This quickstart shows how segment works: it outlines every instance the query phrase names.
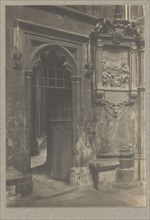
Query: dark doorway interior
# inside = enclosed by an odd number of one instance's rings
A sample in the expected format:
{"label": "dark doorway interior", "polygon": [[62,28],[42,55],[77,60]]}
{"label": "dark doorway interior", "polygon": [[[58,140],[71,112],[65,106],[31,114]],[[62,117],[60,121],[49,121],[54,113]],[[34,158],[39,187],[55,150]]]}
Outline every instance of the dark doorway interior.
{"label": "dark doorway interior", "polygon": [[45,161],[44,165],[37,162],[38,166],[37,166],[36,170],[41,170],[46,169],[51,177],[55,179],[68,181],[69,177],[69,172],[71,164],[72,156],[72,99],[71,101],[72,93],[70,75],[70,70],[67,68],[66,63],[67,58],[58,51],[56,50],[48,50],[41,53],[38,61],[34,64],[32,83],[32,132],[31,163],[34,161],[35,157],[43,162],[43,154],[45,157]]}

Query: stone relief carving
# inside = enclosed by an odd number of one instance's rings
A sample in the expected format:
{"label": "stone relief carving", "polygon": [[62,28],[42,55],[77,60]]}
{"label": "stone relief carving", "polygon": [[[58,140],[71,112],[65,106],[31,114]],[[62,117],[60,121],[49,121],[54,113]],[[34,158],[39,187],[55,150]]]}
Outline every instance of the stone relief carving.
{"label": "stone relief carving", "polygon": [[104,107],[107,112],[114,118],[116,118],[120,116],[120,115],[125,109],[129,102],[127,101],[126,101],[122,103],[117,104],[111,103],[107,101],[105,101],[105,103]]}
{"label": "stone relief carving", "polygon": [[13,61],[13,68],[16,69],[21,69],[22,68],[23,60],[23,56],[21,50],[17,48],[17,50],[16,48],[14,52],[13,53],[13,57],[12,55]]}
{"label": "stone relief carving", "polygon": [[137,17],[139,18],[132,17],[132,21],[136,22],[137,23],[137,27],[138,31],[141,35],[141,37],[144,37],[144,19],[146,18],[142,17]]}
{"label": "stone relief carving", "polygon": [[129,83],[129,74],[130,72],[129,67],[125,61],[121,62],[120,65],[116,65],[111,63],[104,60],[103,60],[102,64],[103,68],[103,86],[106,87],[117,87],[124,88],[128,87]]}
{"label": "stone relief carving", "polygon": [[116,43],[120,43],[122,40],[124,36],[140,37],[137,26],[137,22],[135,21],[130,22],[130,21],[119,19],[121,18],[116,18],[112,19],[108,18],[100,18],[98,23],[96,25],[94,29],[92,30],[91,35],[92,38],[96,38],[100,37],[101,34],[110,34],[112,37],[114,42]]}

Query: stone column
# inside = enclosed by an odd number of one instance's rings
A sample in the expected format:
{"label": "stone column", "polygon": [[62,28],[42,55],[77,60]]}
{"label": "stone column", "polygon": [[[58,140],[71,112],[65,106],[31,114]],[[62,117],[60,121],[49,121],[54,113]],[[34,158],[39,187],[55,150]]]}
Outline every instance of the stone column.
{"label": "stone column", "polygon": [[81,83],[80,85],[81,80],[81,76],[77,75],[75,76],[71,76],[72,84],[72,111],[73,127],[73,163],[73,167],[79,166],[79,165],[76,159],[76,145],[78,137],[76,136],[78,136],[77,131],[78,133],[78,129],[80,126],[80,122],[81,106]]}
{"label": "stone column", "polygon": [[139,99],[138,118],[139,122],[138,127],[138,180],[144,183],[145,182],[146,174],[146,163],[145,159],[146,155],[145,148],[146,144],[145,139],[146,136],[145,131],[145,94],[145,80],[144,61],[144,53],[145,53],[144,49],[144,45],[141,41],[141,43],[139,51]]}
{"label": "stone column", "polygon": [[32,181],[32,176],[30,170],[30,158],[31,140],[31,81],[32,71],[30,70],[26,70],[24,71],[25,75],[25,82],[24,86],[25,98],[25,125],[24,138],[25,138],[24,142],[23,161],[23,180],[19,183],[17,185],[17,193],[21,193],[22,195],[26,195],[29,193],[31,193],[33,184]]}
{"label": "stone column", "polygon": [[80,185],[78,186],[90,184],[90,175],[89,168],[87,167],[82,167],[81,165],[80,156],[80,152],[78,152],[77,148],[77,144],[80,133],[81,123],[81,117],[80,119],[81,113],[81,83],[80,85],[81,80],[81,76],[77,75],[71,77],[72,83],[72,103],[73,121],[73,153],[72,166],[70,170],[70,184],[73,185]]}
{"label": "stone column", "polygon": [[26,120],[26,124],[25,128],[26,132],[26,148],[24,153],[24,157],[26,166],[24,168],[24,173],[28,173],[30,170],[30,156],[31,140],[31,83],[32,71],[28,70],[25,70],[25,108]]}
{"label": "stone column", "polygon": [[103,46],[102,41],[101,39],[97,39],[96,46],[96,62],[95,60],[96,64],[96,98],[100,101],[104,100],[103,99],[104,94],[103,87],[103,76],[102,61],[103,59],[102,54]]}
{"label": "stone column", "polygon": [[134,103],[137,95],[137,84],[136,86],[137,82],[137,47],[135,42],[131,42],[130,60],[131,71],[130,80],[130,102],[133,103]]}
{"label": "stone column", "polygon": [[102,40],[100,39],[97,40],[96,51],[96,74],[97,90],[104,88],[103,87],[103,81],[102,66],[102,51],[103,49]]}

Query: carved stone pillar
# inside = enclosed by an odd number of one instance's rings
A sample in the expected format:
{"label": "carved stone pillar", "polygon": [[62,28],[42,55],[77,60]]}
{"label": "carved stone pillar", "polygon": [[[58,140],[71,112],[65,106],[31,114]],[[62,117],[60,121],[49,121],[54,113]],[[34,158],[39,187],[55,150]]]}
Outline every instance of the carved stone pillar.
{"label": "carved stone pillar", "polygon": [[102,54],[103,46],[102,41],[101,39],[97,39],[96,44],[96,62],[95,60],[96,64],[96,98],[99,100],[103,100],[104,91],[103,90],[103,76],[102,61]]}
{"label": "carved stone pillar", "polygon": [[146,147],[145,138],[145,107],[144,109],[145,103],[145,90],[144,86],[145,82],[144,63],[144,53],[145,53],[144,49],[144,45],[143,44],[140,46],[139,55],[139,92],[139,103],[138,116],[139,120],[138,129],[138,180],[142,182],[144,181],[145,183],[146,173],[146,165],[145,156],[146,158],[145,151],[145,145]]}
{"label": "carved stone pillar", "polygon": [[72,83],[72,103],[73,121],[73,153],[72,166],[70,170],[70,184],[73,185],[77,185],[81,186],[83,185],[87,185],[91,184],[91,177],[89,169],[89,167],[85,167],[81,166],[80,156],[77,148],[78,140],[80,134],[81,122],[81,117],[80,119],[81,113],[81,87],[80,83],[81,79],[81,76],[77,75],[78,76],[73,76],[71,77]]}
{"label": "carved stone pillar", "polygon": [[131,69],[130,84],[130,102],[133,103],[134,103],[137,95],[137,84],[136,86],[137,82],[137,47],[135,42],[131,42],[130,58]]}
{"label": "carved stone pillar", "polygon": [[26,122],[26,127],[25,125],[26,133],[26,146],[24,154],[24,161],[25,159],[24,163],[25,165],[24,168],[24,173],[28,173],[30,170],[30,157],[31,141],[31,136],[32,138],[31,133],[31,83],[32,71],[30,70],[25,70],[25,106]]}
{"label": "carved stone pillar", "polygon": [[25,95],[25,103],[24,101],[25,107],[25,125],[24,138],[24,142],[23,161],[23,177],[22,181],[18,182],[17,187],[17,193],[21,193],[22,195],[26,195],[32,192],[33,183],[32,180],[32,175],[30,171],[30,157],[31,139],[31,81],[32,71],[30,70],[26,70],[24,71],[25,77],[24,89]]}
{"label": "carved stone pillar", "polygon": [[75,76],[71,76],[72,84],[72,108],[73,118],[72,116],[73,122],[73,164],[71,164],[75,167],[79,165],[78,164],[76,158],[76,148],[78,127],[80,127],[80,117],[81,111],[80,113],[81,105],[81,87],[80,89],[81,85],[80,84],[81,80],[81,76],[77,75]]}
{"label": "carved stone pillar", "polygon": [[102,88],[103,86],[102,79],[103,81],[102,76],[102,51],[103,49],[102,40],[100,39],[97,40],[96,51],[97,49],[96,58],[96,74],[97,88],[98,90]]}

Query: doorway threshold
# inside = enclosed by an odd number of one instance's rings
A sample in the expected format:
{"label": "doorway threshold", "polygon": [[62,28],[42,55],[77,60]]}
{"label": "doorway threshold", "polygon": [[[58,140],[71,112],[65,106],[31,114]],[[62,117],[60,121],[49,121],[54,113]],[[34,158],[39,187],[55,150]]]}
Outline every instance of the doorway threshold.
{"label": "doorway threshold", "polygon": [[60,195],[65,194],[72,191],[76,189],[76,187],[74,186],[72,186],[65,182],[61,181],[55,180],[46,175],[33,174],[33,193],[36,198],[41,199],[53,197]]}

